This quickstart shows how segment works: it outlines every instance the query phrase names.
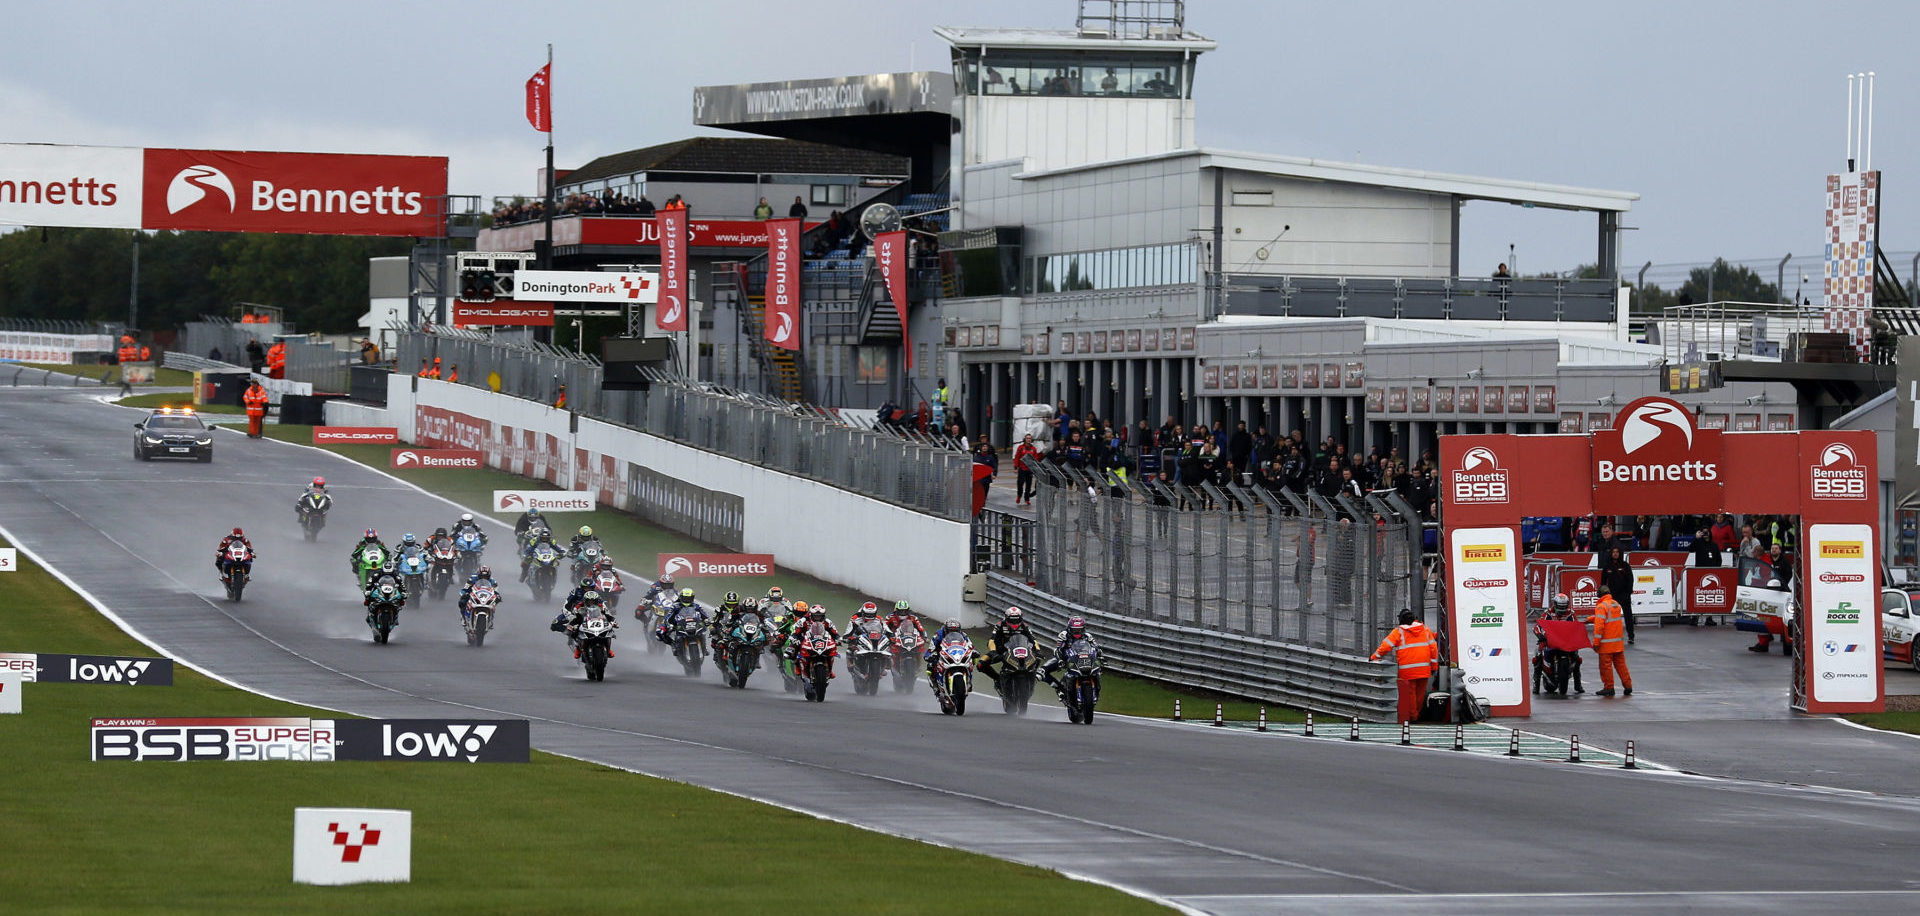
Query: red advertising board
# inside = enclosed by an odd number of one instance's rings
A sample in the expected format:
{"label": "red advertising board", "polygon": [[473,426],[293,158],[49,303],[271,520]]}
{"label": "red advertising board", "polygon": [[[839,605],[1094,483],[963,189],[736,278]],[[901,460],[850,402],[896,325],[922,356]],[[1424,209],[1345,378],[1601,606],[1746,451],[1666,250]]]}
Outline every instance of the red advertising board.
{"label": "red advertising board", "polygon": [[662,233],[659,238],[661,291],[656,309],[656,325],[661,331],[684,332],[688,329],[687,314],[687,241],[685,231],[687,214],[684,208],[669,208],[658,211],[657,220]]}
{"label": "red advertising board", "polygon": [[440,214],[447,191],[447,158],[439,157],[157,149],[144,150],[142,226],[156,229],[427,237],[440,234]]}
{"label": "red advertising board", "polygon": [[1576,568],[1585,568],[1594,565],[1595,555],[1589,552],[1558,552],[1540,551],[1529,555],[1532,560],[1549,560],[1556,561],[1567,567]]}
{"label": "red advertising board", "polygon": [[329,426],[313,428],[313,443],[318,444],[398,444],[397,428],[387,427],[360,427]]}
{"label": "red advertising board", "polygon": [[441,469],[452,468],[479,468],[486,465],[482,453],[472,449],[393,448],[390,455],[391,467],[412,469],[429,468]]}
{"label": "red advertising board", "polygon": [[413,442],[420,445],[440,447],[485,450],[492,439],[492,422],[463,413],[425,405],[416,404]]}
{"label": "red advertising board", "polygon": [[1690,408],[1668,398],[1654,396],[1638,399],[1622,410],[1611,429],[1598,430],[1592,434],[1593,504],[1601,514],[1707,514],[1722,509],[1722,431],[1697,427]]}
{"label": "red advertising board", "polygon": [[801,297],[800,269],[801,259],[800,243],[801,223],[800,219],[776,219],[766,221],[769,235],[765,293],[765,339],[780,348],[797,351],[801,345],[800,333]]}
{"label": "red advertising board", "polygon": [[657,555],[658,569],[662,575],[672,573],[676,578],[705,577],[771,576],[775,574],[774,554],[694,554],[662,553]]}
{"label": "red advertising board", "polygon": [[554,307],[552,303],[499,300],[488,302],[469,302],[457,300],[452,303],[451,322],[458,327],[491,326],[520,326],[551,327],[554,323]]}
{"label": "red advertising board", "polygon": [[1598,599],[1598,590],[1602,583],[1602,578],[1598,570],[1586,569],[1560,569],[1556,575],[1555,592],[1569,595],[1572,610],[1578,616],[1586,616],[1592,613]]}
{"label": "red advertising board", "polygon": [[1547,606],[1548,598],[1547,585],[1552,571],[1556,568],[1553,563],[1532,559],[1525,565],[1523,576],[1527,606],[1531,608],[1541,608]]}
{"label": "red advertising board", "polygon": [[1685,551],[1631,551],[1627,557],[1629,565],[1637,567],[1650,566],[1682,567],[1686,566],[1691,555]]}
{"label": "red advertising board", "polygon": [[907,312],[908,306],[906,270],[907,248],[905,230],[878,234],[874,239],[874,248],[876,261],[894,307],[902,331],[907,368],[912,368],[913,348],[907,334],[908,323]]}
{"label": "red advertising board", "polygon": [[1731,614],[1734,609],[1737,580],[1736,570],[1730,568],[1708,567],[1696,567],[1684,569],[1682,593],[1685,599],[1684,612],[1694,614]]}

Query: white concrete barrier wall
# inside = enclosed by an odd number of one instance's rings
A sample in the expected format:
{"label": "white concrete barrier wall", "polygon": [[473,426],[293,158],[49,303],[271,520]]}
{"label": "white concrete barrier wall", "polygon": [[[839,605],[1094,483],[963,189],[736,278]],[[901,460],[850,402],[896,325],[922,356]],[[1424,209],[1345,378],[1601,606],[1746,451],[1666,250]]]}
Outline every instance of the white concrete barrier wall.
{"label": "white concrete barrier wall", "polygon": [[370,407],[354,412],[327,404],[329,424],[396,426],[402,440],[418,445],[475,448],[485,453],[489,466],[570,488],[596,490],[603,505],[628,509],[625,483],[630,466],[637,465],[695,485],[739,496],[745,504],[744,551],[775,554],[777,565],[870,594],[876,600],[908,600],[920,614],[938,619],[957,617],[969,626],[982,623],[980,610],[961,600],[963,581],[969,570],[970,530],[967,524],[935,518],[811,480],[779,472],[619,426],[581,417],[576,435],[567,411],[477,388],[433,380],[392,376],[387,409],[376,415]]}
{"label": "white concrete barrier wall", "polygon": [[[389,411],[385,408],[368,405],[351,403],[335,399],[330,399],[322,403],[325,425],[334,426],[359,427],[383,427],[396,425],[389,419]],[[402,439],[409,438],[403,434]]]}

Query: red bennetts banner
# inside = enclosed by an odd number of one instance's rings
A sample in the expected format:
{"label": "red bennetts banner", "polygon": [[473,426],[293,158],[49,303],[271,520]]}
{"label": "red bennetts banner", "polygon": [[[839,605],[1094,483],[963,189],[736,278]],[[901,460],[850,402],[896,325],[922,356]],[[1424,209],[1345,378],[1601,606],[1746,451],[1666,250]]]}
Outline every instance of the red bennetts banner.
{"label": "red bennetts banner", "polygon": [[552,128],[550,107],[551,103],[551,61],[533,74],[526,83],[526,117],[532,127],[540,132],[551,132]]}
{"label": "red bennetts banner", "polygon": [[554,325],[553,303],[498,300],[488,302],[471,302],[457,300],[452,304],[451,322],[458,327],[489,326],[519,326],[550,327]]}
{"label": "red bennetts banner", "polygon": [[447,158],[439,157],[154,149],[144,150],[142,224],[147,229],[431,237],[440,234],[440,213],[447,190]]}
{"label": "red bennetts banner", "polygon": [[657,210],[656,220],[659,229],[660,271],[661,292],[655,309],[657,329],[682,333],[688,329],[687,314],[687,246],[686,231],[687,211],[680,207]]}
{"label": "red bennetts banner", "polygon": [[907,308],[906,245],[907,233],[903,230],[878,234],[874,239],[874,249],[876,261],[894,305],[901,329],[907,367],[911,369],[913,352],[907,329]]}
{"label": "red bennetts banner", "polygon": [[801,253],[800,248],[801,219],[768,219],[768,263],[765,292],[765,338],[774,345],[789,350],[798,350],[800,346],[801,285],[800,280]]}

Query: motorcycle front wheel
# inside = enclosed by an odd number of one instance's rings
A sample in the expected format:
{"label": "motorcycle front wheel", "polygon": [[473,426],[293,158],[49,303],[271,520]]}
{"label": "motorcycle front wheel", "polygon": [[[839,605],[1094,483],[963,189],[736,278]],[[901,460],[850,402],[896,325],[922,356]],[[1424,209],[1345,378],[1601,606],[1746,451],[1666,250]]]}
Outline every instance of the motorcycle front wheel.
{"label": "motorcycle front wheel", "polygon": [[472,628],[469,640],[470,645],[477,647],[483,646],[490,622],[488,613],[483,611],[473,614]]}

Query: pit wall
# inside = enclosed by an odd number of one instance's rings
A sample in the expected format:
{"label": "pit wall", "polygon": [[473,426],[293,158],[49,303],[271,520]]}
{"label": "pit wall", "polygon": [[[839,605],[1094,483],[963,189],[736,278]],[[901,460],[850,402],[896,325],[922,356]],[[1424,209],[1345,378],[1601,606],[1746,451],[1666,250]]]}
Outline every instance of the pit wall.
{"label": "pit wall", "polygon": [[[908,600],[919,614],[939,620],[956,617],[970,627],[984,621],[978,607],[961,600],[971,537],[967,524],[934,518],[808,479],[788,475],[619,426],[581,417],[531,401],[448,382],[391,376],[386,409],[331,401],[326,406],[328,425],[395,426],[402,440],[418,446],[479,449],[491,467],[572,489],[595,491],[601,504],[628,511],[633,467],[639,466],[701,487],[740,496],[745,506],[742,540],[744,552],[774,554],[778,566],[864,592],[877,601]],[[651,569],[650,558],[629,558],[635,569]]]}

